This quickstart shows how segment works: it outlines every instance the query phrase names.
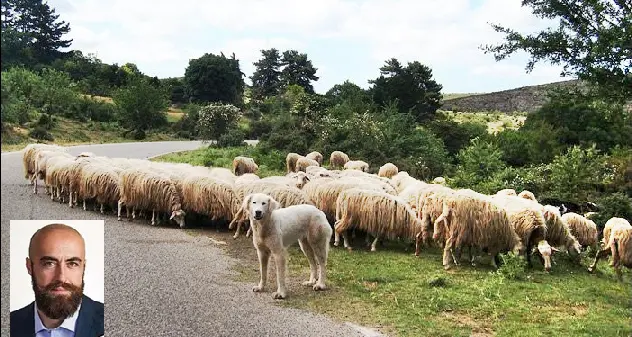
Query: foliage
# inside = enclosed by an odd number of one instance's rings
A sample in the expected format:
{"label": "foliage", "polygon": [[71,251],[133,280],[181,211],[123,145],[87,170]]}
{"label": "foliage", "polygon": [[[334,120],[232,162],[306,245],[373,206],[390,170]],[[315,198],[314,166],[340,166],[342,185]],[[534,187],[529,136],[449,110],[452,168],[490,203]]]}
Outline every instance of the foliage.
{"label": "foliage", "polygon": [[1,83],[2,89],[2,126],[5,123],[17,123],[22,124],[31,120],[34,115],[37,104],[36,97],[37,93],[43,85],[41,77],[33,72],[21,67],[15,67],[1,73],[2,79]]}
{"label": "foliage", "polygon": [[[56,115],[60,115],[69,110],[74,102],[78,99],[78,95],[67,73],[58,71],[50,68],[44,68],[41,75],[42,81],[42,86],[34,93],[37,101],[37,104],[40,108],[41,112],[48,114],[49,116]],[[47,125],[47,129],[50,129],[51,125]]]}
{"label": "foliage", "polygon": [[17,65],[33,66],[37,64],[48,64],[63,55],[58,49],[70,47],[72,40],[64,40],[63,36],[70,32],[69,22],[59,21],[59,14],[45,2],[41,0],[8,0],[1,3],[2,20],[2,69]]}
{"label": "foliage", "polygon": [[550,101],[536,112],[528,116],[524,125],[524,130],[537,130],[541,123],[547,123],[556,129],[558,142],[566,146],[577,145],[586,147],[595,144],[600,151],[607,151],[618,144],[625,146],[632,146],[632,118],[629,112],[626,112],[622,104],[609,103],[591,95],[575,91],[571,92],[565,91],[551,93]]}
{"label": "foliage", "polygon": [[523,0],[521,5],[531,7],[533,14],[538,17],[557,21],[558,26],[532,34],[525,35],[512,29],[493,24],[494,31],[504,33],[505,42],[497,45],[487,45],[483,48],[486,53],[493,53],[497,60],[502,60],[519,51],[526,51],[531,55],[526,68],[527,72],[531,72],[537,62],[545,61],[564,66],[562,75],[576,75],[580,78],[596,85],[604,98],[625,100],[632,97],[632,60],[629,53],[632,39],[632,7],[628,1],[592,0]]}
{"label": "foliage", "polygon": [[537,164],[548,163],[557,155],[561,154],[566,146],[559,143],[559,135],[560,131],[545,121],[532,121],[528,127],[521,128],[518,130],[505,130],[497,134],[495,141],[503,153],[503,160],[512,166],[518,167]]}
{"label": "foliage", "polygon": [[527,275],[527,263],[523,255],[516,255],[511,252],[504,254],[499,254],[501,264],[496,272],[496,274],[508,280],[525,280]]}
{"label": "foliage", "polygon": [[591,217],[591,218],[597,225],[601,232],[606,222],[613,217],[618,217],[626,219],[632,223],[632,197],[629,196],[622,193],[615,193],[602,197],[596,201],[600,208],[599,212]]}
{"label": "foliage", "polygon": [[246,135],[244,131],[238,128],[231,128],[225,133],[220,136],[217,141],[217,147],[238,147],[247,145],[245,144]]}
{"label": "foliage", "polygon": [[453,181],[454,185],[461,188],[469,188],[482,193],[495,193],[497,190],[497,186],[491,186],[487,185],[492,177],[505,169],[506,165],[502,158],[503,154],[496,144],[490,141],[480,138],[476,138],[471,140],[470,144],[459,152],[457,156],[458,163]]}
{"label": "foliage", "polygon": [[373,85],[370,89],[374,102],[380,106],[384,106],[395,101],[398,109],[402,113],[408,113],[412,114],[417,122],[427,121],[433,119],[442,99],[441,93],[442,85],[438,84],[432,77],[432,71],[428,66],[424,65],[417,61],[409,62],[406,67],[402,66],[398,59],[393,58],[386,61],[386,64],[380,68],[381,76],[374,80],[368,81]]}
{"label": "foliage", "polygon": [[188,66],[185,71],[184,81],[186,89],[186,95],[195,103],[204,103],[211,102],[229,104],[239,106],[243,106],[243,96],[245,84],[239,64],[239,60],[235,58],[234,54],[229,58],[225,57],[223,53],[221,55],[217,55],[210,53],[206,53],[197,59],[191,59]]}
{"label": "foliage", "polygon": [[260,101],[268,97],[274,96],[280,93],[282,88],[281,75],[281,68],[282,64],[281,59],[281,55],[278,49],[273,48],[266,50],[261,50],[262,55],[262,59],[253,63],[256,68],[251,77],[252,83],[252,98],[255,100]]}
{"label": "foliage", "polygon": [[161,84],[166,87],[169,93],[169,98],[172,104],[182,104],[187,103],[188,98],[186,94],[186,90],[184,80],[181,78],[167,78],[161,80]]}
{"label": "foliage", "polygon": [[120,109],[120,121],[123,127],[130,129],[135,131],[135,137],[142,137],[147,130],[163,126],[167,124],[166,112],[168,104],[167,93],[163,90],[151,85],[144,77],[132,77],[129,84],[117,91],[113,98],[115,103]]}
{"label": "foliage", "polygon": [[39,140],[53,141],[54,139],[53,137],[44,126],[38,126],[33,129],[29,131],[29,137]]}
{"label": "foliage", "polygon": [[459,151],[468,145],[471,139],[478,137],[481,137],[487,134],[487,126],[481,123],[469,122],[458,123],[451,120],[438,118],[427,125],[428,129],[443,140],[447,151],[452,156],[456,155]]}
{"label": "foliage", "polygon": [[606,174],[605,158],[598,152],[594,146],[587,148],[582,148],[578,146],[573,146],[564,154],[556,157],[550,165],[550,184],[555,187],[550,193],[550,196],[563,200],[567,200],[579,204],[593,200],[598,196],[597,189],[602,185],[608,182],[608,178]]}
{"label": "foliage", "polygon": [[317,70],[309,59],[305,53],[300,53],[295,50],[288,50],[283,52],[281,60],[281,66],[283,66],[280,76],[280,81],[285,88],[292,85],[297,85],[303,88],[308,94],[313,94],[314,90],[311,82],[320,79],[316,74]]}
{"label": "foliage", "polygon": [[216,139],[223,135],[230,129],[236,127],[236,123],[241,114],[240,109],[231,104],[225,104],[213,103],[201,107],[198,113],[199,115],[197,129],[199,135],[207,140]]}

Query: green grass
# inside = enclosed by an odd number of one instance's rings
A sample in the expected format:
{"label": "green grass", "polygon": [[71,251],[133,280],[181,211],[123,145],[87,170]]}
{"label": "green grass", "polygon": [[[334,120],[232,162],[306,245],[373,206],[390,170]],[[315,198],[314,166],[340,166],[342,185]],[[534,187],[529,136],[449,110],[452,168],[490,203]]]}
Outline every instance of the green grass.
{"label": "green grass", "polygon": [[189,163],[193,165],[212,167],[217,167],[232,168],[232,162],[235,157],[240,156],[245,156],[254,158],[259,167],[257,174],[262,177],[273,175],[285,175],[285,155],[278,151],[272,151],[265,153],[258,148],[253,146],[244,146],[242,147],[216,148],[212,147],[206,147],[196,150],[173,153],[161,156],[153,159],[155,161],[159,161],[183,163]]}
{"label": "green grass", "polygon": [[494,133],[499,132],[505,129],[511,129],[515,130],[522,126],[526,118],[526,113],[517,112],[510,114],[499,112],[460,112],[444,111],[442,110],[437,112],[444,114],[447,117],[459,123],[467,122],[487,125],[488,131],[490,133]]}
{"label": "green grass", "polygon": [[[328,291],[316,292],[299,284],[309,276],[308,263],[296,244],[290,248],[288,283],[290,297],[278,305],[305,309],[326,315],[338,321],[349,321],[375,328],[391,336],[595,336],[631,336],[630,318],[632,291],[632,272],[624,271],[624,282],[618,282],[607,261],[602,260],[594,274],[587,273],[586,266],[592,261],[584,255],[583,266],[574,265],[564,254],[556,255],[552,273],[545,273],[540,263],[535,258],[533,268],[522,269],[510,262],[497,273],[491,268],[488,257],[478,258],[476,268],[467,264],[464,257],[463,264],[445,272],[441,264],[441,251],[437,248],[424,249],[419,257],[415,257],[411,245],[386,241],[376,252],[365,251],[362,238],[356,238],[354,250],[350,252],[340,247],[331,247],[328,263]],[[230,167],[231,159],[238,155],[251,155],[264,168],[259,175],[283,175],[284,156],[280,154],[261,154],[256,147],[219,149],[209,148],[163,156],[155,160],[182,162],[198,165]],[[232,233],[221,230],[191,230],[193,235],[203,234],[228,243],[221,248],[242,262],[235,266],[235,280],[255,285],[258,279],[257,259],[251,240],[243,236],[236,241],[231,238]],[[269,268],[269,283],[263,296],[270,296],[276,285],[273,262]],[[511,277],[511,272],[517,272],[518,277]]]}

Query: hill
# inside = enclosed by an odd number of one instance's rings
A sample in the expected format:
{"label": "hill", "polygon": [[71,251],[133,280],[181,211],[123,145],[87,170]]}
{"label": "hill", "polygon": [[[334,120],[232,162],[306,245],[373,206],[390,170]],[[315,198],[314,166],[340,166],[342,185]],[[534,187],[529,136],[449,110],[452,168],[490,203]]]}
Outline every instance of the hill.
{"label": "hill", "polygon": [[533,112],[543,105],[547,99],[546,93],[551,89],[566,87],[576,87],[582,84],[577,80],[570,80],[541,85],[520,87],[518,88],[495,92],[482,94],[475,94],[459,97],[453,94],[447,95],[443,102],[442,110],[450,111],[469,112],[473,112],[494,111],[507,113],[520,112]]}

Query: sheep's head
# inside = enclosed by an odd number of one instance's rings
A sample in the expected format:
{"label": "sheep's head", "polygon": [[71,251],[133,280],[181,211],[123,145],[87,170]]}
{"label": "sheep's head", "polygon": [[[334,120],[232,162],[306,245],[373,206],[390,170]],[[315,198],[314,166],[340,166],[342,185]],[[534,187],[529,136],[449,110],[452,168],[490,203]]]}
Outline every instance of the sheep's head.
{"label": "sheep's head", "polygon": [[186,212],[182,210],[175,210],[177,211],[172,211],[172,213],[170,219],[171,220],[175,221],[181,228],[184,228],[185,226],[185,220]]}
{"label": "sheep's head", "polygon": [[545,240],[540,240],[542,241],[539,241],[536,248],[540,255],[541,259],[545,269],[548,273],[551,269],[551,257],[553,253],[554,252],[558,252],[559,250],[553,247],[551,247],[549,243]]}
{"label": "sheep's head", "polygon": [[310,180],[309,176],[307,175],[303,172],[300,172],[296,175],[295,180],[296,178],[296,182],[295,186],[300,189],[302,189]]}
{"label": "sheep's head", "polygon": [[577,239],[573,238],[571,239],[567,248],[569,254],[574,260],[579,261],[580,258],[581,246]]}

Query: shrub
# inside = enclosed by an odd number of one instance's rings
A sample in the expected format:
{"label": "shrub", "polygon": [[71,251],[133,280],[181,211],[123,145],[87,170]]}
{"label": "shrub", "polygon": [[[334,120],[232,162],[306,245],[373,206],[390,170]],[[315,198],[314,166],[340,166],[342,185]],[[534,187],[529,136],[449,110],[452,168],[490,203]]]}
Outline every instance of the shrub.
{"label": "shrub", "polygon": [[212,103],[200,108],[197,129],[199,135],[208,140],[217,139],[231,128],[235,127],[238,120],[241,114],[240,109],[231,104]]}
{"label": "shrub", "polygon": [[33,129],[29,131],[29,137],[39,140],[53,141],[54,139],[52,135],[43,127],[42,126],[38,126]]}
{"label": "shrub", "polygon": [[220,136],[216,144],[217,147],[237,147],[246,145],[245,140],[245,132],[238,128],[233,128],[228,130],[228,132]]}
{"label": "shrub", "polygon": [[600,232],[602,231],[605,224],[610,218],[615,217],[625,218],[632,223],[632,198],[622,193],[616,193],[599,198],[597,202],[601,210],[591,218],[597,225]]}

